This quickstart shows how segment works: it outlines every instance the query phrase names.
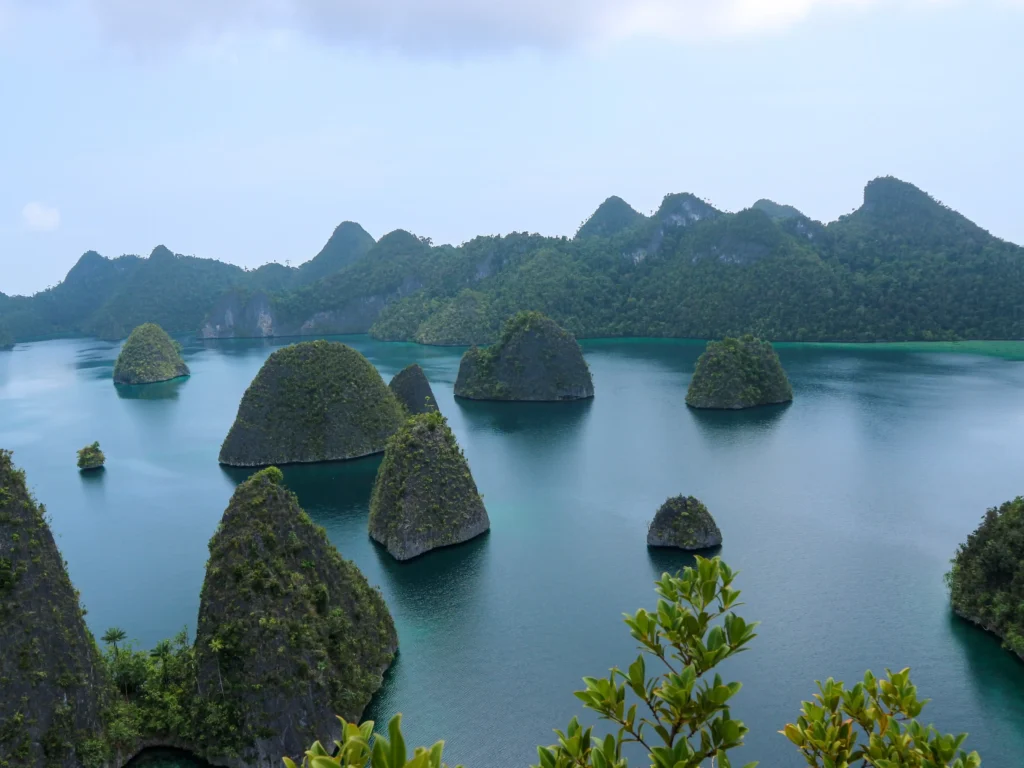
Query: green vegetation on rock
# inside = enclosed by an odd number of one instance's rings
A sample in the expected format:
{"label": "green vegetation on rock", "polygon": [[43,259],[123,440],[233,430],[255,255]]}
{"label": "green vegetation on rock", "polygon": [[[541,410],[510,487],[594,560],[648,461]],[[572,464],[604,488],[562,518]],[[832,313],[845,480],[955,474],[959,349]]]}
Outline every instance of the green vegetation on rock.
{"label": "green vegetation on rock", "polygon": [[[658,608],[626,615],[625,622],[641,652],[625,671],[615,666],[607,677],[584,677],[585,688],[574,693],[584,707],[609,726],[603,737],[574,717],[564,730],[556,730],[557,744],[538,747],[538,768],[628,768],[627,745],[639,745],[646,751],[651,768],[698,768],[733,765],[730,755],[743,746],[748,728],[731,714],[732,701],[742,691],[740,682],[724,682],[716,666],[749,648],[756,626],[736,614],[740,592],[733,587],[736,573],[718,558],[707,560],[697,556],[695,565],[673,576],[665,572],[657,583]],[[795,722],[787,724],[780,733],[794,745],[805,764],[814,768],[898,768],[980,768],[979,754],[962,750],[967,735],[944,734],[917,721],[928,701],[920,699],[907,668],[878,679],[870,671],[851,688],[831,678],[819,683],[812,701],[805,701]],[[442,768],[443,742],[416,748],[410,758],[401,729],[400,715],[390,722],[387,738],[371,744],[372,724],[343,723],[341,738],[328,748],[315,741],[302,759],[305,768]],[[289,758],[285,768],[298,768]]]}
{"label": "green vegetation on rock", "polygon": [[611,196],[605,200],[591,216],[581,226],[575,235],[577,239],[593,237],[611,237],[638,225],[647,219],[619,197]]}
{"label": "green vegetation on rock", "polygon": [[421,367],[414,363],[404,369],[394,376],[388,386],[399,401],[411,415],[415,415],[439,410],[430,385]]}
{"label": "green vegetation on rock", "polygon": [[771,343],[746,335],[739,339],[730,338],[708,342],[705,352],[698,359],[686,398],[687,406],[705,409],[738,409],[790,402],[793,398],[792,388]]}
{"label": "green vegetation on rock", "polygon": [[103,466],[105,462],[105,457],[100,448],[99,442],[95,442],[78,450],[77,455],[77,465],[80,470],[91,470],[99,468]]}
{"label": "green vegetation on rock", "polygon": [[538,312],[521,312],[508,320],[498,341],[488,348],[471,347],[462,358],[454,390],[455,396],[469,399],[549,401],[575,400],[593,397],[594,389],[590,372],[579,345],[572,335]]}
{"label": "green vegetation on rock", "polygon": [[460,246],[439,245],[398,229],[375,242],[356,224],[342,223],[318,257],[298,268],[273,263],[251,271],[214,261],[174,255],[161,246],[146,260],[132,255],[112,260],[87,252],[59,285],[31,297],[0,297],[0,318],[17,340],[83,334],[119,339],[133,326],[150,319],[175,333],[200,328],[205,336],[276,336],[371,332],[376,339],[448,344],[493,342],[504,319],[522,310],[540,310],[577,337],[675,337],[712,339],[749,333],[771,340],[865,342],[1024,338],[1017,286],[1024,282],[1024,248],[996,238],[909,183],[881,177],[867,184],[861,208],[827,225],[809,219],[794,208],[762,200],[739,213],[726,213],[691,194],[668,194],[654,217],[641,216],[616,197],[605,202],[572,239],[524,233],[474,238]]}
{"label": "green vegetation on rock", "polygon": [[181,357],[181,347],[159,326],[153,323],[146,323],[135,328],[125,342],[116,361],[113,374],[115,383],[133,385],[159,382],[190,375],[189,369]]}
{"label": "green vegetation on rock", "polygon": [[112,694],[94,639],[85,625],[81,606],[47,522],[46,509],[33,498],[27,487],[24,471],[14,467],[10,451],[0,450],[0,768],[96,766],[106,755],[103,714]]}
{"label": "green vegetation on rock", "polygon": [[237,466],[264,466],[275,464],[316,462],[349,459],[382,452],[388,439],[401,425],[406,415],[402,406],[369,361],[357,351],[341,343],[320,340],[300,343],[276,350],[265,362],[243,396],[236,419],[222,446],[219,459],[222,464]]}
{"label": "green vegetation on rock", "polygon": [[388,442],[384,458],[377,475],[370,504],[369,531],[372,538],[386,547],[389,553],[398,560],[409,560],[433,549],[467,541],[487,531],[490,526],[488,516],[466,460],[444,417],[438,411],[412,416]]}
{"label": "green vegetation on rock", "polygon": [[201,600],[196,645],[197,687],[222,713],[223,719],[202,719],[198,736],[206,757],[218,763],[228,761],[243,765],[278,765],[281,755],[299,756],[310,741],[340,733],[335,714],[358,720],[392,660],[399,641],[386,603],[353,563],[343,559],[320,527],[314,525],[282,483],[281,471],[272,467],[257,473],[237,488],[210,545],[210,555]]}
{"label": "green vegetation on rock", "polygon": [[987,511],[981,524],[958,549],[946,578],[950,589],[952,609],[960,616],[980,626],[1001,638],[1006,648],[1024,659],[1024,497],[1017,498]]}
{"label": "green vegetation on rock", "polygon": [[722,535],[718,526],[704,504],[694,497],[685,497],[681,495],[668,499],[658,510],[648,529],[647,544],[653,547],[673,547],[691,551],[714,548],[722,545]]}

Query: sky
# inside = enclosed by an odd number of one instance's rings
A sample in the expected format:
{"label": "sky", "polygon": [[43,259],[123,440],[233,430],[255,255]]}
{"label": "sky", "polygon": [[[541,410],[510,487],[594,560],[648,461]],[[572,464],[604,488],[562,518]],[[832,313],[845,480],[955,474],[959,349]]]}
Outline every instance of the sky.
{"label": "sky", "polygon": [[158,243],[183,253],[254,267],[269,261],[300,263],[314,256],[341,220],[359,221],[375,238],[399,228],[456,245],[477,235],[525,231],[570,236],[603,199],[616,194],[647,214],[670,192],[692,192],[725,210],[739,210],[764,197],[796,206],[814,218],[829,221],[858,207],[866,181],[887,174],[912,182],[999,236],[1023,244],[1024,0],[269,0],[0,0],[0,292],[26,295],[58,283],[83,252],[148,254]]}

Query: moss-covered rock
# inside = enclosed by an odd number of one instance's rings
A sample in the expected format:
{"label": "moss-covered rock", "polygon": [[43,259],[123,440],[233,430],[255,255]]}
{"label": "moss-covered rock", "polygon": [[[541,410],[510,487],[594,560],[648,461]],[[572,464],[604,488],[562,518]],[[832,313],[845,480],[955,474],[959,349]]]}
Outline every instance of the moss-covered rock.
{"label": "moss-covered rock", "polygon": [[672,547],[693,551],[719,547],[722,542],[722,534],[716,523],[704,504],[694,497],[685,497],[681,495],[668,499],[659,509],[649,526],[647,544],[651,547]]}
{"label": "moss-covered rock", "polygon": [[27,490],[24,472],[14,467],[10,451],[0,450],[0,767],[45,766],[76,768],[85,762],[84,754],[105,753],[102,714],[111,693],[94,640],[86,626],[77,593],[72,585],[46,519],[45,510]]}
{"label": "moss-covered rock", "polygon": [[793,398],[793,390],[777,355],[770,342],[760,340],[749,334],[738,339],[732,338],[708,342],[705,352],[698,359],[686,398],[687,406],[705,409],[739,409],[790,402]]}
{"label": "moss-covered rock", "polygon": [[357,722],[392,661],[397,648],[397,634],[385,602],[354,564],[342,558],[323,531],[302,511],[295,496],[282,485],[282,473],[273,466],[256,474],[237,488],[213,538],[201,598],[196,646],[199,691],[222,710],[218,718],[206,717],[199,725],[206,758],[221,765],[279,768],[282,755],[298,760],[314,739],[329,745],[340,733],[336,714]]}
{"label": "moss-covered rock", "polygon": [[388,385],[391,390],[399,401],[411,415],[415,415],[438,410],[435,398],[430,385],[421,367],[414,363],[396,374]]}
{"label": "moss-covered rock", "polygon": [[142,384],[159,382],[190,375],[190,371],[180,355],[180,347],[160,326],[153,323],[146,323],[135,328],[125,342],[115,364],[113,377],[116,384]]}
{"label": "moss-covered rock", "polygon": [[1024,498],[1019,497],[988,510],[981,524],[958,549],[947,577],[953,611],[959,616],[972,622],[999,637],[1006,648],[1024,660]]}
{"label": "moss-covered rock", "polygon": [[466,460],[443,416],[436,411],[412,417],[388,442],[384,459],[378,471],[370,504],[369,531],[372,538],[386,547],[391,555],[399,560],[411,559],[433,549],[465,542],[489,530],[489,519]]}
{"label": "moss-covered rock", "polygon": [[520,312],[507,322],[497,343],[487,348],[472,347],[463,356],[455,386],[455,396],[469,399],[490,400],[555,401],[586,399],[594,396],[593,381],[581,349],[574,337],[539,312]]}
{"label": "moss-covered rock", "polygon": [[402,424],[406,416],[402,406],[370,362],[357,351],[341,343],[318,340],[284,347],[271,354],[243,396],[236,419],[222,446],[219,459],[222,464],[237,466],[265,466],[273,464],[302,463],[350,459],[382,452],[388,439]]}
{"label": "moss-covered rock", "polygon": [[78,450],[77,455],[77,465],[80,470],[85,471],[98,469],[103,467],[105,463],[105,457],[97,441]]}

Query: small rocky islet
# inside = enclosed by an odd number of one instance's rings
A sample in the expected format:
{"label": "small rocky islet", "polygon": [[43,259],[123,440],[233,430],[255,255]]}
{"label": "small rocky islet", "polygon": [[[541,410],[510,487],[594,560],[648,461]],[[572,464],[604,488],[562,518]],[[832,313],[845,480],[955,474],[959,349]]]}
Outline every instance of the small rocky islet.
{"label": "small rocky islet", "polygon": [[717,524],[704,504],[694,497],[678,495],[667,500],[661,506],[649,526],[647,540],[648,547],[669,547],[692,551],[697,551],[719,547],[722,543],[722,534]]}
{"label": "small rocky islet", "polygon": [[318,340],[300,343],[278,349],[268,357],[242,398],[235,421],[222,445],[219,457],[220,464],[232,466],[263,466],[345,460],[383,452],[387,440],[406,419],[406,411],[371,363],[357,351],[339,342]]}
{"label": "small rocky islet", "polygon": [[105,456],[100,448],[99,442],[97,441],[78,450],[77,455],[77,465],[80,471],[87,472],[103,468],[105,463]]}
{"label": "small rocky islet", "polygon": [[434,549],[464,542],[489,531],[489,518],[466,460],[445,418],[437,411],[414,416],[389,440],[383,461],[378,471],[370,502],[369,535],[398,560],[409,560]]}
{"label": "small rocky islet", "polygon": [[686,397],[686,405],[698,409],[737,410],[766,405],[787,403],[793,401],[793,390],[776,352],[770,343],[749,335],[708,342],[704,353],[699,357]]}
{"label": "small rocky islet", "polygon": [[190,375],[190,371],[181,356],[180,346],[156,323],[146,323],[135,328],[128,337],[121,350],[114,367],[113,378],[115,383],[129,385],[156,383]]}
{"label": "small rocky islet", "polygon": [[421,367],[414,363],[405,368],[393,377],[388,386],[411,416],[438,410],[436,399],[429,382]]}
{"label": "small rocky islet", "polygon": [[520,312],[507,321],[498,342],[486,348],[472,347],[462,357],[454,390],[455,397],[478,400],[513,401],[563,401],[587,399],[594,397],[594,387],[590,371],[577,341],[572,335],[539,312]]}

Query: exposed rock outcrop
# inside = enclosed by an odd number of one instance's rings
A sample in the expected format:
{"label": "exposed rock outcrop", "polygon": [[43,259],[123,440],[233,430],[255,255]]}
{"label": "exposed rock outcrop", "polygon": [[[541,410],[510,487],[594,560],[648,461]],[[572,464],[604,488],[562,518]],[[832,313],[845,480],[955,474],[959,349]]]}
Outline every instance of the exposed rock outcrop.
{"label": "exposed rock outcrop", "polygon": [[190,375],[190,370],[180,355],[180,347],[160,326],[153,323],[146,323],[135,328],[124,343],[116,362],[113,374],[114,382],[120,384],[142,384],[159,382]]}
{"label": "exposed rock outcrop", "polygon": [[252,768],[280,768],[282,755],[298,761],[313,741],[329,744],[340,735],[338,715],[356,723],[392,662],[399,641],[385,601],[353,563],[342,558],[321,527],[315,526],[283,484],[281,471],[273,467],[260,471],[238,487],[209,546],[210,554],[201,598],[196,645],[198,687],[223,706],[222,716],[198,723],[200,740],[207,745],[206,757],[216,764]]}
{"label": "exposed rock outcrop", "polygon": [[399,401],[411,415],[415,415],[438,410],[435,398],[430,385],[421,367],[414,363],[404,369],[394,376],[388,386]]}
{"label": "exposed rock outcrop", "polygon": [[581,349],[574,337],[551,320],[538,312],[520,312],[507,322],[497,343],[487,348],[473,347],[463,355],[454,391],[457,397],[482,400],[556,401],[586,399],[594,396],[593,381]]}
{"label": "exposed rock outcrop", "polygon": [[716,523],[704,504],[694,497],[685,497],[681,495],[668,499],[659,509],[649,527],[647,541],[649,547],[671,547],[694,551],[718,547],[722,542],[722,534]]}
{"label": "exposed rock outcrop", "polygon": [[696,408],[733,410],[793,401],[793,390],[778,357],[771,344],[746,334],[740,339],[730,338],[708,342],[705,352],[698,359],[686,398],[687,405]]}
{"label": "exposed rock outcrop", "polygon": [[237,466],[265,466],[273,464],[318,462],[349,459],[382,452],[388,439],[402,424],[406,416],[402,406],[369,361],[357,351],[341,343],[318,340],[284,347],[271,354],[244,394],[235,420],[222,446],[219,459],[222,464]]}
{"label": "exposed rock outcrop", "polygon": [[105,677],[104,667],[93,638],[85,624],[78,596],[70,581],[61,556],[45,518],[45,510],[28,492],[24,472],[14,467],[10,451],[0,450],[0,765],[81,767],[91,744],[103,744],[102,714],[112,692]]}
{"label": "exposed rock outcrop", "polygon": [[435,412],[412,417],[388,442],[384,459],[378,471],[370,504],[369,531],[372,538],[386,547],[389,553],[398,560],[409,560],[433,549],[467,541],[489,530],[489,519],[466,460],[443,416]]}
{"label": "exposed rock outcrop", "polygon": [[232,290],[220,297],[209,313],[199,333],[202,338],[262,338],[275,336],[276,327],[275,315],[270,298],[262,290],[249,294],[240,290]]}

